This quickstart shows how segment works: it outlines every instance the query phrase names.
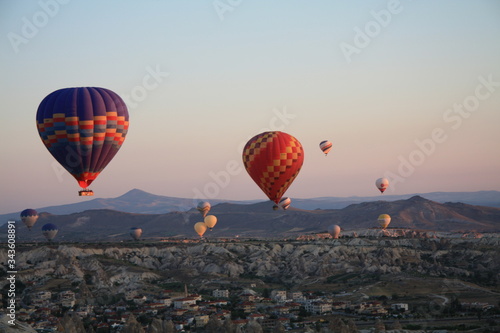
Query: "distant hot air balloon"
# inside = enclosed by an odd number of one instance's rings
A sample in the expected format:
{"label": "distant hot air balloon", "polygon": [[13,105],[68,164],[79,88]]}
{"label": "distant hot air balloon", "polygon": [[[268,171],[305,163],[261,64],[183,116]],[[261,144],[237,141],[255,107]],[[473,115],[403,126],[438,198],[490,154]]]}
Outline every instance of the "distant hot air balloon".
{"label": "distant hot air balloon", "polygon": [[242,156],[244,165],[250,176],[254,181],[268,197],[272,201],[277,205],[281,198],[297,176],[302,166],[304,158],[304,152],[301,143],[294,137],[286,133],[278,131],[272,131],[270,132],[264,132],[255,136],[248,141],[244,147]]}
{"label": "distant hot air balloon", "polygon": [[33,209],[26,209],[22,211],[20,215],[22,221],[28,228],[31,232],[31,229],[34,225],[38,219],[39,216],[38,215],[37,211]]}
{"label": "distant hot air balloon", "polygon": [[330,141],[326,140],[321,142],[320,142],[319,146],[321,150],[322,150],[325,155],[326,156],[330,150],[331,150],[333,145]]}
{"label": "distant hot air balloon", "polygon": [[203,218],[205,218],[205,217],[210,210],[211,208],[211,206],[209,202],[199,202],[197,206],[197,210],[201,213]]}
{"label": "distant hot air balloon", "polygon": [[338,225],[330,225],[327,230],[330,235],[335,239],[337,239],[339,237],[341,229]]}
{"label": "distant hot air balloon", "polygon": [[42,232],[46,239],[50,241],[53,239],[54,239],[58,232],[58,230],[57,226],[51,223],[46,223],[42,228]]}
{"label": "distant hot air balloon", "polygon": [[43,99],[38,108],[36,119],[39,134],[45,146],[57,161],[76,179],[79,185],[83,190],[79,191],[79,195],[93,195],[92,191],[87,188],[98,176],[119,150],[126,137],[129,125],[129,115],[124,101],[115,93],[108,89],[93,87],[82,87],[78,88],[67,88],[54,91]]}
{"label": "distant hot air balloon", "polygon": [[386,214],[381,214],[378,218],[378,222],[383,229],[386,229],[390,223],[391,222],[391,218],[390,215]]}
{"label": "distant hot air balloon", "polygon": [[213,215],[208,215],[204,218],[204,222],[207,227],[211,230],[216,225],[217,221],[217,217]]}
{"label": "distant hot air balloon", "polygon": [[142,229],[137,227],[134,227],[130,228],[130,235],[135,241],[139,240],[142,234]]}
{"label": "distant hot air balloon", "polygon": [[282,209],[287,210],[289,207],[291,203],[291,199],[288,197],[284,197],[279,201],[279,205]]}
{"label": "distant hot air balloon", "polygon": [[376,180],[376,186],[380,191],[382,193],[386,190],[389,185],[389,182],[387,178],[380,178]]}
{"label": "distant hot air balloon", "polygon": [[194,229],[197,234],[202,238],[207,229],[207,225],[203,222],[198,222],[194,225]]}

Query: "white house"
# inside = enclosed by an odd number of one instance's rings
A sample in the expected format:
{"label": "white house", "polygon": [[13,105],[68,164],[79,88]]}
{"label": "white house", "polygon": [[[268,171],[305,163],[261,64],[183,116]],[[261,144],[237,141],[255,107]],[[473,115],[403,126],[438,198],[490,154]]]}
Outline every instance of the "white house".
{"label": "white house", "polygon": [[196,299],[194,298],[189,297],[187,298],[182,298],[174,300],[174,308],[179,309],[184,309],[189,308],[189,306],[197,304],[196,303]]}
{"label": "white house", "polygon": [[229,298],[229,290],[221,290],[215,289],[217,290],[213,290],[212,295],[213,297],[222,298]]}
{"label": "white house", "polygon": [[406,303],[393,303],[395,304],[391,304],[391,309],[395,310],[399,310],[408,311],[408,304]]}

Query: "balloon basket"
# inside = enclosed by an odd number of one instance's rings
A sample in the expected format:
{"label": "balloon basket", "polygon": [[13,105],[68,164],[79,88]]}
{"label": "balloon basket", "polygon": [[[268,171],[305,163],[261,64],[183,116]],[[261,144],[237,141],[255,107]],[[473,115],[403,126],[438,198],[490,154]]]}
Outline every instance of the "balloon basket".
{"label": "balloon basket", "polygon": [[77,193],[79,193],[79,196],[93,196],[94,194],[94,192],[93,191],[88,189],[83,189],[85,190],[81,190]]}

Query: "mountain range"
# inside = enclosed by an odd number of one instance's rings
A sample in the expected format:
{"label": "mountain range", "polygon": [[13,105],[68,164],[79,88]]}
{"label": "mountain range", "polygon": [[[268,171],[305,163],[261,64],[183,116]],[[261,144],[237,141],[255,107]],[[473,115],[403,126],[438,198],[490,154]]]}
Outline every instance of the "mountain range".
{"label": "mountain range", "polygon": [[[380,214],[389,214],[392,218],[390,228],[399,228],[417,230],[447,232],[500,232],[500,208],[449,202],[441,203],[418,196],[414,196],[408,199],[389,201],[382,200],[352,204],[340,209],[300,209],[294,205],[297,200],[292,201],[292,207],[287,210],[273,210],[271,202],[238,203],[232,202],[212,203],[210,214],[217,216],[218,222],[212,231],[207,231],[204,237],[262,237],[267,238],[296,237],[304,234],[326,232],[329,225],[338,224],[344,231],[377,228],[377,219]],[[53,223],[60,229],[55,241],[130,241],[129,230],[133,226],[143,229],[142,239],[158,239],[167,237],[190,238],[198,238],[193,229],[195,223],[203,220],[202,216],[193,206],[192,200],[185,199],[184,203],[189,210],[177,210],[158,214],[129,212],[106,208],[92,209],[66,214],[57,214],[39,210],[39,219],[31,232],[19,222],[15,236],[21,241],[44,241],[40,227],[47,223]],[[138,207],[156,207],[161,198],[139,190],[133,190],[116,199],[94,199],[104,205],[103,200],[107,200],[107,207],[115,208],[132,201]],[[6,224],[0,230],[6,233]],[[127,208],[132,209],[132,203]]]}
{"label": "mountain range", "polygon": [[[47,212],[53,214],[69,214],[94,209],[109,209],[124,212],[144,214],[162,214],[177,211],[188,211],[197,205],[198,200],[185,198],[172,197],[152,194],[138,189],[133,189],[118,197],[114,198],[96,198],[91,200],[70,204],[41,207],[25,207],[35,209],[40,212]],[[476,192],[437,192],[396,195],[390,195],[386,194],[374,196],[328,197],[321,197],[305,199],[297,198],[292,198],[292,207],[308,210],[321,209],[342,209],[352,204],[382,200],[389,201],[408,199],[417,195],[426,199],[442,203],[449,202],[459,202],[467,204],[500,208],[500,191],[480,191]],[[214,199],[207,200],[213,205],[221,203],[251,204],[263,201],[264,200],[248,200],[242,201]],[[20,211],[6,214],[0,214],[0,223],[10,220],[19,218]]]}

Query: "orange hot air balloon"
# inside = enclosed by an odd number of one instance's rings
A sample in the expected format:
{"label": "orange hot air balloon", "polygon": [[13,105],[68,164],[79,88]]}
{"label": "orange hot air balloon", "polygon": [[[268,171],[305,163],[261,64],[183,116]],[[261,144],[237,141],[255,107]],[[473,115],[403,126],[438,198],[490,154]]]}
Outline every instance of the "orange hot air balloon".
{"label": "orange hot air balloon", "polygon": [[380,214],[378,218],[378,222],[380,225],[382,229],[386,229],[390,223],[391,222],[391,218],[390,215],[386,214]]}
{"label": "orange hot air balloon", "polygon": [[217,217],[214,215],[207,215],[204,219],[204,221],[205,225],[210,229],[208,230],[212,230],[212,228],[216,225],[217,221]]}
{"label": "orange hot air balloon", "polygon": [[203,237],[203,235],[206,231],[207,229],[207,225],[203,222],[198,222],[194,225],[194,229],[197,234],[201,237]]}
{"label": "orange hot air balloon", "polygon": [[281,198],[297,176],[302,166],[304,158],[304,152],[301,143],[294,137],[286,133],[278,131],[271,131],[259,134],[250,139],[244,147],[242,156],[244,165],[250,176],[272,202],[278,205]]}

